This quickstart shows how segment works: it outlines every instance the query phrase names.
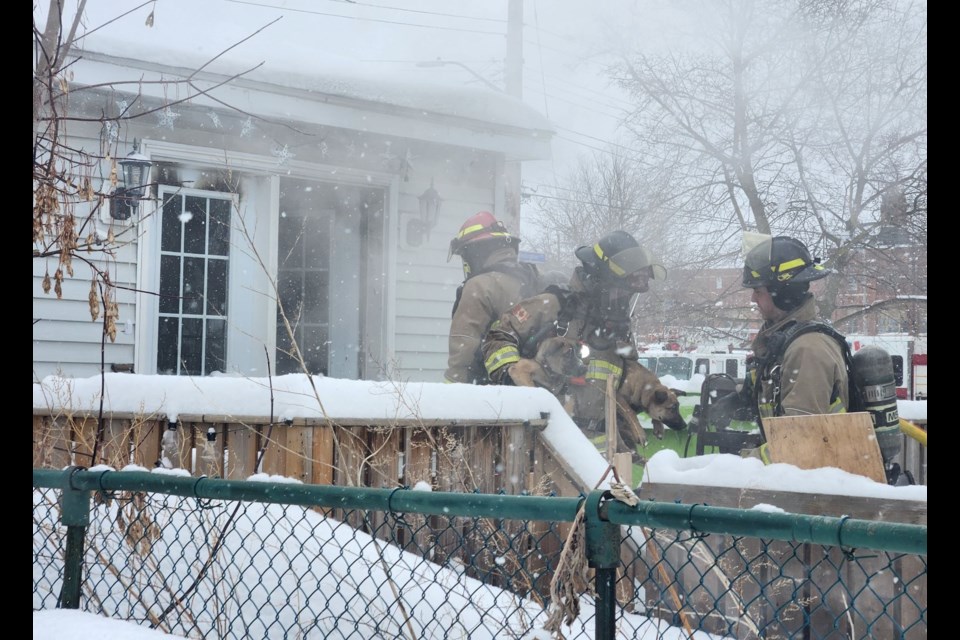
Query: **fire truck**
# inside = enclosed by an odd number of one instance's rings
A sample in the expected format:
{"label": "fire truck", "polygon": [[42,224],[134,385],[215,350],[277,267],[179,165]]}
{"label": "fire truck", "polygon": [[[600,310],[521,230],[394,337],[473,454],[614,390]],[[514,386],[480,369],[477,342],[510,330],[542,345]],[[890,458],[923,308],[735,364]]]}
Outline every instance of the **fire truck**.
{"label": "fire truck", "polygon": [[846,335],[854,353],[866,345],[873,345],[881,347],[889,353],[893,362],[896,384],[897,399],[908,400],[925,400],[927,396],[927,364],[926,335],[915,336],[901,333],[896,334],[862,335]]}

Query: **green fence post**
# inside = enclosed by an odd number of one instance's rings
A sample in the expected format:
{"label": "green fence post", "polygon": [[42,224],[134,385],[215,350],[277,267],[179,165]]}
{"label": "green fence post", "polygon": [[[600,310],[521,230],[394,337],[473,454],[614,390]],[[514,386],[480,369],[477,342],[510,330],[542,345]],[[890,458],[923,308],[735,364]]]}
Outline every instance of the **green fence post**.
{"label": "green fence post", "polygon": [[74,473],[84,467],[70,467],[65,471],[61,497],[61,523],[67,526],[67,533],[64,563],[64,579],[58,602],[58,608],[79,609],[84,551],[84,544],[89,518],[91,492],[73,488],[71,481]]}
{"label": "green fence post", "polygon": [[588,565],[595,570],[596,609],[595,618],[595,640],[614,640],[615,634],[616,596],[615,592],[616,572],[620,559],[620,526],[606,520],[600,513],[600,504],[602,500],[609,497],[609,491],[594,491],[589,494],[585,507],[585,543]]}

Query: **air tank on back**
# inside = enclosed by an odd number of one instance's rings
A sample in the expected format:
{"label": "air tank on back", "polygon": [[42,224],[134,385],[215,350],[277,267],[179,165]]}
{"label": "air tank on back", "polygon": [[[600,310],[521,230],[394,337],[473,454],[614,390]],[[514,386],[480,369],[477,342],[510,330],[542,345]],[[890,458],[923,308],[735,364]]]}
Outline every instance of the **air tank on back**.
{"label": "air tank on back", "polygon": [[866,410],[871,416],[884,463],[889,465],[902,449],[902,439],[899,427],[899,417],[897,404],[895,376],[891,356],[883,348],[871,345],[859,349],[852,357],[853,373],[855,381],[862,391]]}

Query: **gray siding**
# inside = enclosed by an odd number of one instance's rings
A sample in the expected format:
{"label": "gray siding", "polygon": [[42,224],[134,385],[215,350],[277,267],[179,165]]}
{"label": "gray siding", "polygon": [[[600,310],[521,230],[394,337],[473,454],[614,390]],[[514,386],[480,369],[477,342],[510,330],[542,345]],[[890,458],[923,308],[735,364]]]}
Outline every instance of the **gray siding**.
{"label": "gray siding", "polygon": [[[91,280],[91,268],[79,259],[73,261],[74,276],[65,275],[62,285],[62,297],[58,299],[52,285],[52,279],[58,266],[57,257],[33,259],[33,377],[35,381],[50,375],[61,374],[73,377],[86,377],[99,374],[101,366],[101,346],[103,330],[103,309],[97,321],[91,319],[88,300]],[[120,244],[111,257],[95,251],[82,255],[99,269],[107,271],[113,283],[119,286],[114,291],[119,307],[116,342],[106,339],[103,349],[104,368],[109,372],[111,363],[125,364],[134,362],[135,294],[137,272],[136,257],[137,253],[136,240],[129,223],[112,221],[112,229]],[[103,238],[111,227],[98,212],[92,224]],[[77,138],[74,143],[89,148],[100,143],[96,140]],[[49,272],[52,287],[48,293],[44,293],[42,287],[44,275]],[[91,205],[83,204],[76,207],[76,215],[86,217]]]}

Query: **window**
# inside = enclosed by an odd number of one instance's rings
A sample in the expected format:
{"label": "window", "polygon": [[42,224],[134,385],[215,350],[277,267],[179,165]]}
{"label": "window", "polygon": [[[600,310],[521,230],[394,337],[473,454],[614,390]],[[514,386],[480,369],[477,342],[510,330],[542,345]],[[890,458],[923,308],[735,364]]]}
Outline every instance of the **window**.
{"label": "window", "polygon": [[[330,280],[329,258],[332,217],[330,212],[314,214],[295,214],[285,209],[279,220],[279,234],[278,293],[283,312],[287,317],[309,373],[328,375],[329,317],[328,307]],[[277,310],[277,343],[276,374],[301,373],[302,369],[293,351],[289,332],[284,324],[280,304]]]}
{"label": "window", "polygon": [[157,360],[157,374],[206,375],[214,371],[224,371],[226,363],[226,334],[228,305],[227,284],[229,261],[232,195],[212,192],[199,195],[186,195],[176,190],[160,188],[160,196],[163,202],[160,224],[160,253]]}
{"label": "window", "polygon": [[710,374],[710,369],[709,360],[706,358],[698,358],[696,361],[696,372],[705,376]]}
{"label": "window", "polygon": [[737,378],[741,376],[739,376],[738,360],[734,358],[730,358],[725,360],[725,373],[733,378]]}
{"label": "window", "polygon": [[693,371],[693,363],[690,358],[682,357],[660,357],[656,373],[658,377],[669,375],[679,380],[687,380],[691,379]]}
{"label": "window", "polygon": [[903,384],[904,360],[902,356],[898,355],[892,355],[891,357],[894,373],[895,383],[898,386],[904,385]]}

